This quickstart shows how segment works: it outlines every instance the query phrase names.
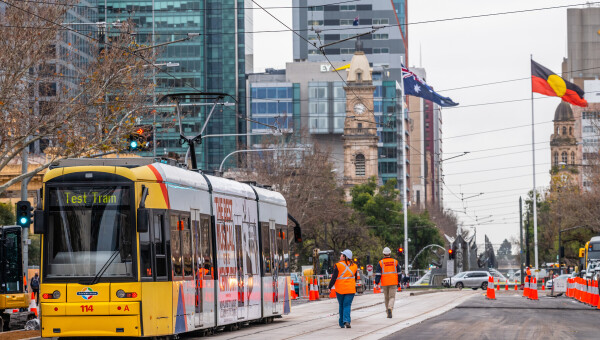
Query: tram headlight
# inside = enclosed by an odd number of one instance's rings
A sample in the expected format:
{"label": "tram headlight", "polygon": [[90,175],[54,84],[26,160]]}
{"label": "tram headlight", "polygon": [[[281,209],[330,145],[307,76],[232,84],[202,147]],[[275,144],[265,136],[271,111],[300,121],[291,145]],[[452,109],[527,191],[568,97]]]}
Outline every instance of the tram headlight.
{"label": "tram headlight", "polygon": [[52,295],[52,298],[55,299],[59,299],[61,295],[60,291],[56,290],[55,290]]}
{"label": "tram headlight", "polygon": [[124,290],[120,289],[116,292],[117,297],[120,298],[125,298],[126,296],[126,294]]}

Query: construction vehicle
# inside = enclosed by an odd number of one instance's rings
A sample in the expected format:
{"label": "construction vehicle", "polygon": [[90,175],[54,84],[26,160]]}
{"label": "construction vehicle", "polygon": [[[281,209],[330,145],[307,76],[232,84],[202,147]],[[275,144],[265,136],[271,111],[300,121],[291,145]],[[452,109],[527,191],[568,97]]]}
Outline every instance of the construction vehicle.
{"label": "construction vehicle", "polygon": [[30,300],[28,295],[25,289],[23,263],[22,227],[16,226],[6,226],[0,227],[0,311],[1,315],[0,320],[0,331],[9,330],[9,325],[15,322],[29,320],[35,318],[35,313],[28,311]]}
{"label": "construction vehicle", "polygon": [[590,239],[590,241],[586,242],[585,247],[579,249],[579,262],[580,270],[586,270],[590,262],[594,262],[600,260],[600,236],[595,236]]}
{"label": "construction vehicle", "polygon": [[333,250],[322,250],[315,248],[311,257],[312,263],[312,267],[307,269],[303,269],[303,275],[309,279],[317,279],[318,283],[319,294],[322,295],[327,291],[334,265],[335,265],[336,261]]}

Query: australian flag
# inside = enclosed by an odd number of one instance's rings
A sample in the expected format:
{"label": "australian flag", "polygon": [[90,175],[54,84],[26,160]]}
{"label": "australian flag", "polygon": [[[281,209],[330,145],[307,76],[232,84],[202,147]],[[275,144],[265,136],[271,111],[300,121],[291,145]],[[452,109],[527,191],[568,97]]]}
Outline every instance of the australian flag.
{"label": "australian flag", "polygon": [[357,17],[359,16],[355,17],[353,22],[353,26],[358,26],[359,24],[359,17]]}
{"label": "australian flag", "polygon": [[454,102],[449,97],[444,97],[437,93],[428,85],[415,74],[403,65],[402,67],[402,72],[404,84],[404,90],[406,95],[410,95],[422,98],[433,102],[443,107],[450,107],[460,105]]}

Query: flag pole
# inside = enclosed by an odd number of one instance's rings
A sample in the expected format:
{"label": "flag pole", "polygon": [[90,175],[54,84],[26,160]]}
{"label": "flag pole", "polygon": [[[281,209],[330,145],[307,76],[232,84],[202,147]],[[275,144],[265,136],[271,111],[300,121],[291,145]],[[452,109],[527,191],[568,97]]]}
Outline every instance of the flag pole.
{"label": "flag pole", "polygon": [[[537,277],[539,268],[538,265],[538,247],[537,224],[537,203],[536,180],[536,173],[535,150],[535,139],[534,116],[534,109],[533,86],[533,81],[531,84],[531,101],[532,133],[532,152],[533,174],[533,217],[534,239],[534,249],[535,267],[536,279]],[[532,58],[532,54],[530,54],[530,66],[533,60]],[[529,73],[533,74],[532,72]]]}
{"label": "flag pole", "polygon": [[405,119],[404,104],[405,100],[404,77],[402,69],[401,70],[401,101],[400,105],[401,109],[400,116],[401,126],[402,154],[402,184],[402,188],[403,206],[404,228],[404,260],[405,264],[404,269],[407,276],[409,276],[408,259],[408,225],[407,202],[407,184],[406,161],[406,142],[405,125],[404,123]]}

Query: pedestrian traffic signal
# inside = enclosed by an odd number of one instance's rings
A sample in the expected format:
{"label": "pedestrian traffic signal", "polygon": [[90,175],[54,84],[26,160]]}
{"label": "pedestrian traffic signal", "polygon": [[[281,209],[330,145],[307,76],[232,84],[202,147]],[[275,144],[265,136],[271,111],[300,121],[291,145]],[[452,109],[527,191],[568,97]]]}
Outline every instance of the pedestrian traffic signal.
{"label": "pedestrian traffic signal", "polygon": [[29,201],[19,201],[16,205],[16,220],[18,225],[24,228],[25,228],[29,227],[32,222],[32,212],[33,210]]}
{"label": "pedestrian traffic signal", "polygon": [[404,251],[403,247],[399,247],[398,250],[397,249],[399,255],[402,256],[404,255]]}
{"label": "pedestrian traffic signal", "polygon": [[448,249],[448,256],[449,260],[455,259],[454,258],[454,253],[453,249]]}
{"label": "pedestrian traffic signal", "polygon": [[141,126],[136,126],[134,132],[129,135],[128,140],[128,144],[127,146],[130,151],[147,151],[152,149],[153,145],[153,125],[139,125]]}

